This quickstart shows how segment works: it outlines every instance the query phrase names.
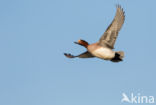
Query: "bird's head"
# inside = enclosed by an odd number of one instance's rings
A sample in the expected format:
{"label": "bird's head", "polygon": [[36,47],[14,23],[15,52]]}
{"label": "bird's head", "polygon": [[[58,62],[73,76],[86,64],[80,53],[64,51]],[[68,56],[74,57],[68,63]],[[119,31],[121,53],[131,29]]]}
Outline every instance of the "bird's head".
{"label": "bird's head", "polygon": [[84,40],[80,40],[82,39],[78,40],[78,42],[77,43],[87,48],[89,44],[87,44],[89,43]]}

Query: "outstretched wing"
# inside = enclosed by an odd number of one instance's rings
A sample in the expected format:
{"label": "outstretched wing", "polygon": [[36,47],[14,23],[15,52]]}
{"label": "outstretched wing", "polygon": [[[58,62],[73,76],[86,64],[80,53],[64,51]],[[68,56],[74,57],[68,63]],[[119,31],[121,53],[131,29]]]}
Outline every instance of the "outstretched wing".
{"label": "outstretched wing", "polygon": [[64,53],[65,56],[69,58],[73,58],[77,57],[82,58],[90,58],[95,57],[87,51],[77,56],[72,55],[70,54]]}
{"label": "outstretched wing", "polygon": [[114,19],[107,29],[102,36],[99,41],[99,44],[102,46],[107,46],[113,49],[114,47],[115,42],[118,35],[118,33],[120,30],[124,22],[125,18],[124,12],[125,13],[121,7],[120,5],[117,5],[116,15],[115,15]]}

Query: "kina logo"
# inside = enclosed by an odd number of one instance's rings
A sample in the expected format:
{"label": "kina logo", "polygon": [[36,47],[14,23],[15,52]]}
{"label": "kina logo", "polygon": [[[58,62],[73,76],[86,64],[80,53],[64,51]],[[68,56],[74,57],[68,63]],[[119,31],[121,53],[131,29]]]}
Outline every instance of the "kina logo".
{"label": "kina logo", "polygon": [[144,103],[148,104],[152,104],[155,103],[154,96],[148,96],[142,95],[139,93],[135,95],[134,93],[129,94],[127,95],[126,93],[122,93],[122,97],[121,101],[122,103],[126,103],[139,104],[146,104]]}

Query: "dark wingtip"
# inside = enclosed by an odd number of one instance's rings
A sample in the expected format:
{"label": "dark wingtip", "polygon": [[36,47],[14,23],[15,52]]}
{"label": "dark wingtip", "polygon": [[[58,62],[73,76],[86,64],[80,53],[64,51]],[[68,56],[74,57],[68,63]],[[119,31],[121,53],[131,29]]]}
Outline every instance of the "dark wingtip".
{"label": "dark wingtip", "polygon": [[76,57],[70,54],[64,53],[64,55],[68,58],[73,58]]}
{"label": "dark wingtip", "polygon": [[122,8],[120,4],[116,4],[116,8]]}

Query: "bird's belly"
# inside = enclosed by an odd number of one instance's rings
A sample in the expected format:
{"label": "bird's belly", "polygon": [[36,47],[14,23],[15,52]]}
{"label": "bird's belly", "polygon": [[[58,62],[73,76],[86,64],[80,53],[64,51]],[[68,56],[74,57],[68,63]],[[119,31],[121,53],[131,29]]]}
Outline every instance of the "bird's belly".
{"label": "bird's belly", "polygon": [[110,49],[106,48],[101,48],[94,50],[92,53],[93,55],[99,58],[106,59],[104,60],[109,60],[113,58],[115,56],[115,52]]}

